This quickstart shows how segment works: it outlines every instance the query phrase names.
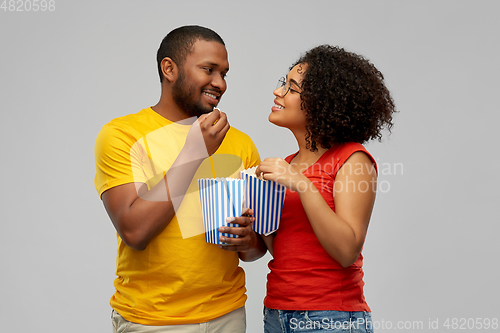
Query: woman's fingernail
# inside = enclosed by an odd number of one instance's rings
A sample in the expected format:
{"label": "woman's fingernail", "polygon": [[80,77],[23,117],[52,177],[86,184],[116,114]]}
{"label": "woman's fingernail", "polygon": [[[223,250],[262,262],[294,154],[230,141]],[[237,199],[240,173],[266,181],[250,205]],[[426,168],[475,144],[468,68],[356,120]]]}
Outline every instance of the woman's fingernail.
{"label": "woman's fingernail", "polygon": [[226,220],[226,222],[230,223],[234,221],[235,219],[235,217],[227,217]]}

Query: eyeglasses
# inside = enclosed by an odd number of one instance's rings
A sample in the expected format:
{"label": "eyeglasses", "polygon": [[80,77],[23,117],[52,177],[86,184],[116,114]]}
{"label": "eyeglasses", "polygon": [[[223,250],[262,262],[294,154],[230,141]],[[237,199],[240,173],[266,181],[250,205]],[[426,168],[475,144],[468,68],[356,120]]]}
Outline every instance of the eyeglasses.
{"label": "eyeglasses", "polygon": [[282,88],[283,86],[283,96],[282,94],[283,98],[290,90],[296,93],[298,93],[300,94],[301,92],[291,88],[291,82],[286,80],[286,78],[285,77],[281,77],[278,81],[278,83],[276,87],[276,89]]}

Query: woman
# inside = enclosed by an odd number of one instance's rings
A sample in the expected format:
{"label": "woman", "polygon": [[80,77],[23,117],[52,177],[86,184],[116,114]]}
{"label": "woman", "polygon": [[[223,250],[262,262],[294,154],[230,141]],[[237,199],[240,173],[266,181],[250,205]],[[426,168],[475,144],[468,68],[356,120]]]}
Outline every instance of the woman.
{"label": "woman", "polygon": [[313,332],[325,330],[356,332],[372,332],[371,313],[363,294],[362,249],[375,199],[377,175],[375,160],[361,144],[373,139],[380,139],[383,128],[392,129],[392,116],[395,111],[394,101],[384,83],[382,74],[365,58],[337,47],[322,45],[309,51],[294,64],[286,78],[281,79],[278,88],[274,91],[275,99],[269,119],[273,124],[290,129],[297,140],[299,151],[285,158],[267,158],[258,167],[257,174],[268,180],[276,181],[287,187],[279,230],[264,239],[274,259],[270,261],[264,312],[265,332]]}

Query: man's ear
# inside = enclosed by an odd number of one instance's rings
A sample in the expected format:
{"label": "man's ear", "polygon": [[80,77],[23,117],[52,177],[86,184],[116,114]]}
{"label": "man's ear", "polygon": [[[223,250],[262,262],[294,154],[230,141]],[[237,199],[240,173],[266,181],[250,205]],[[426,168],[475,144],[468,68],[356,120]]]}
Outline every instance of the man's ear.
{"label": "man's ear", "polygon": [[177,65],[175,63],[171,58],[167,57],[165,57],[161,62],[160,66],[161,66],[162,73],[165,79],[169,81],[169,82],[173,82],[176,79],[178,71]]}

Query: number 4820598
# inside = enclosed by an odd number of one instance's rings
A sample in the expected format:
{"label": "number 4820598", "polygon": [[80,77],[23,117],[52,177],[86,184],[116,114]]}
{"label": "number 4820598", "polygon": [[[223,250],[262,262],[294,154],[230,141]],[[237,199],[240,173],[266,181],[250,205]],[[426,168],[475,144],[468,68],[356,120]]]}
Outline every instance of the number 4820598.
{"label": "number 4820598", "polygon": [[442,326],[447,329],[458,330],[456,329],[463,330],[484,329],[488,330],[489,329],[498,330],[499,326],[499,319],[497,318],[447,318]]}
{"label": "number 4820598", "polygon": [[12,12],[27,12],[48,11],[55,11],[56,7],[55,6],[55,0],[4,0],[0,6],[0,10]]}

